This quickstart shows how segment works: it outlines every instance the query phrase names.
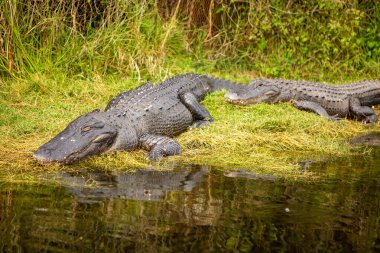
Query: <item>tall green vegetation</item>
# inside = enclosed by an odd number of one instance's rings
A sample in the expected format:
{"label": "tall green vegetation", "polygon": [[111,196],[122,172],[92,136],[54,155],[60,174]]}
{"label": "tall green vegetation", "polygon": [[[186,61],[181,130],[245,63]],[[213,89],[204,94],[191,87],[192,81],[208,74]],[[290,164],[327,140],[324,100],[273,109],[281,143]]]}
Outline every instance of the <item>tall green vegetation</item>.
{"label": "tall green vegetation", "polygon": [[229,1],[201,0],[142,1],[132,0],[83,1],[79,0],[35,0],[29,1],[3,0],[0,4],[0,74],[4,77],[25,75],[29,73],[49,71],[57,69],[71,75],[80,73],[119,74],[151,74],[161,72],[166,59],[191,55],[195,63],[207,65],[211,61],[213,67],[222,70],[234,66],[241,69],[255,70],[260,75],[271,76],[294,77],[298,76],[306,78],[305,69],[320,73],[314,78],[321,79],[325,78],[321,73],[332,72],[339,76],[339,71],[358,70],[373,76],[379,67],[380,47],[380,2],[373,0],[362,1],[354,0],[312,0],[308,1],[286,0]]}
{"label": "tall green vegetation", "polygon": [[218,9],[221,13],[222,28],[219,33],[211,38],[211,43],[219,49],[214,52],[218,55],[223,55],[228,51],[227,61],[240,63],[248,68],[257,70],[268,76],[287,76],[292,71],[302,76],[305,70],[331,71],[335,72],[348,69],[363,70],[378,72],[379,67],[378,63],[380,56],[380,1],[312,0],[307,1],[281,0],[264,1],[234,1],[235,5],[222,4]]}
{"label": "tall green vegetation", "polygon": [[64,71],[68,74],[91,73],[106,74],[116,72],[121,74],[132,71],[138,72],[142,69],[155,72],[167,53],[174,51],[178,54],[183,44],[180,35],[171,22],[163,23],[155,11],[155,5],[146,1],[74,1],[55,0],[31,1],[10,1],[3,1],[0,7],[1,11],[3,41],[1,51],[1,73],[4,77],[58,69]]}

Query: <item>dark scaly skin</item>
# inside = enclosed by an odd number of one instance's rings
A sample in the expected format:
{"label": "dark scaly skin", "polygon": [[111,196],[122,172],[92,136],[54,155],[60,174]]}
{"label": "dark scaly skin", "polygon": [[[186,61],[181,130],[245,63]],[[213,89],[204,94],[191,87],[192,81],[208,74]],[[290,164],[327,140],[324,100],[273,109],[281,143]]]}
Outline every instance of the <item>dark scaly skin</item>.
{"label": "dark scaly skin", "polygon": [[274,79],[256,79],[244,88],[226,94],[225,98],[230,103],[243,105],[252,104],[263,102],[268,103],[276,103],[282,101],[294,101],[293,105],[302,110],[308,110],[333,120],[337,120],[346,117],[361,119],[365,123],[370,123],[377,122],[377,116],[371,107],[380,103],[380,80],[363,81],[337,86],[331,86],[320,83],[301,81]]}
{"label": "dark scaly skin", "polygon": [[69,124],[66,129],[51,140],[43,145],[34,153],[34,157],[41,163],[57,162],[64,164],[70,164],[97,154],[119,150],[129,151],[140,147],[150,151],[148,160],[158,160],[164,156],[175,155],[181,153],[181,148],[173,137],[187,130],[191,126],[196,127],[207,125],[212,122],[212,118],[208,111],[199,102],[209,93],[221,89],[238,90],[241,85],[203,75],[191,74],[182,74],[169,79],[155,86],[150,83],[145,84],[132,91],[123,92],[110,101],[104,112],[99,110],[94,111],[81,116]]}

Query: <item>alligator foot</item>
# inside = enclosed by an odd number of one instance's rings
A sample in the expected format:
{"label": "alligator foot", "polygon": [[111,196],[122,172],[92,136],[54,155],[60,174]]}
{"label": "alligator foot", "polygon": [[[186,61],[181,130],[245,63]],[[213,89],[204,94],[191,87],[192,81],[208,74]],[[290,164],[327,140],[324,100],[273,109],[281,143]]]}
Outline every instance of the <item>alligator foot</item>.
{"label": "alligator foot", "polygon": [[366,124],[375,123],[378,121],[378,118],[376,114],[371,114],[373,115],[367,115],[362,121],[362,123]]}
{"label": "alligator foot", "polygon": [[140,139],[140,145],[144,148],[150,151],[146,159],[150,161],[157,161],[166,156],[176,155],[180,153],[181,152],[181,148],[177,141],[172,138],[165,136],[146,134],[147,135],[143,135]]}
{"label": "alligator foot", "polygon": [[362,118],[362,122],[366,124],[369,123],[373,123],[377,122],[378,119],[377,116],[372,108],[368,106],[362,106],[359,99],[357,98],[351,98],[350,101],[350,110],[353,115],[353,116],[357,116],[360,118]]}
{"label": "alligator foot", "polygon": [[181,148],[177,142],[173,143],[175,142],[165,145],[157,145],[153,148],[151,150],[146,158],[149,161],[157,161],[161,159],[166,156],[177,155],[181,152]]}
{"label": "alligator foot", "polygon": [[193,129],[207,126],[211,124],[212,120],[197,120],[199,121],[195,121],[190,127],[190,129]]}

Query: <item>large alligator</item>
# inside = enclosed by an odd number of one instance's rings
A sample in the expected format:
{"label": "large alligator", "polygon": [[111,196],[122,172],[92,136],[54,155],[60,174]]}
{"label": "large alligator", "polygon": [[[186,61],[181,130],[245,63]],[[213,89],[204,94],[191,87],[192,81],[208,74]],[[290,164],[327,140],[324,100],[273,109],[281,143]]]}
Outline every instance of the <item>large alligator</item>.
{"label": "large alligator", "polygon": [[228,102],[241,105],[254,104],[262,102],[269,103],[276,103],[282,101],[293,101],[293,105],[299,109],[313,112],[321,116],[334,120],[339,120],[344,117],[360,119],[365,123],[372,123],[377,121],[377,117],[371,106],[380,104],[380,80],[364,81],[337,86],[332,86],[321,83],[276,79],[256,79],[247,86],[238,90],[227,93],[225,97]]}
{"label": "large alligator", "polygon": [[169,79],[158,85],[147,83],[134,90],[121,93],[108,103],[105,111],[95,110],[79,117],[71,123],[61,132],[51,140],[40,147],[33,155],[40,163],[57,162],[63,164],[71,164],[90,156],[115,150],[123,150],[128,151],[139,148],[150,150],[147,159],[152,160],[157,160],[165,156],[175,155],[181,153],[181,147],[172,137],[184,132],[190,126],[197,127],[208,125],[212,120],[210,113],[200,103],[208,93],[222,89],[237,91],[242,85],[204,75],[192,74],[182,74]]}

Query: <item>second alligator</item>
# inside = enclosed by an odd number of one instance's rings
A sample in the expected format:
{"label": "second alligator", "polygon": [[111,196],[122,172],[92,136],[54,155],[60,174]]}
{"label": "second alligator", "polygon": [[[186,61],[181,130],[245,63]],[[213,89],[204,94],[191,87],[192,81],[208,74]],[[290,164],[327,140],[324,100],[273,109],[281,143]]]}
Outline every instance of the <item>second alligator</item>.
{"label": "second alligator", "polygon": [[377,122],[378,118],[371,107],[380,103],[380,80],[364,81],[337,86],[331,86],[320,83],[301,81],[274,79],[256,79],[244,88],[231,92],[227,93],[225,97],[228,102],[241,105],[254,104],[262,102],[269,103],[273,103],[289,101],[293,101],[293,105],[299,109],[306,110],[316,113],[321,116],[334,120],[339,120],[345,117],[360,119],[365,123],[372,123]]}

